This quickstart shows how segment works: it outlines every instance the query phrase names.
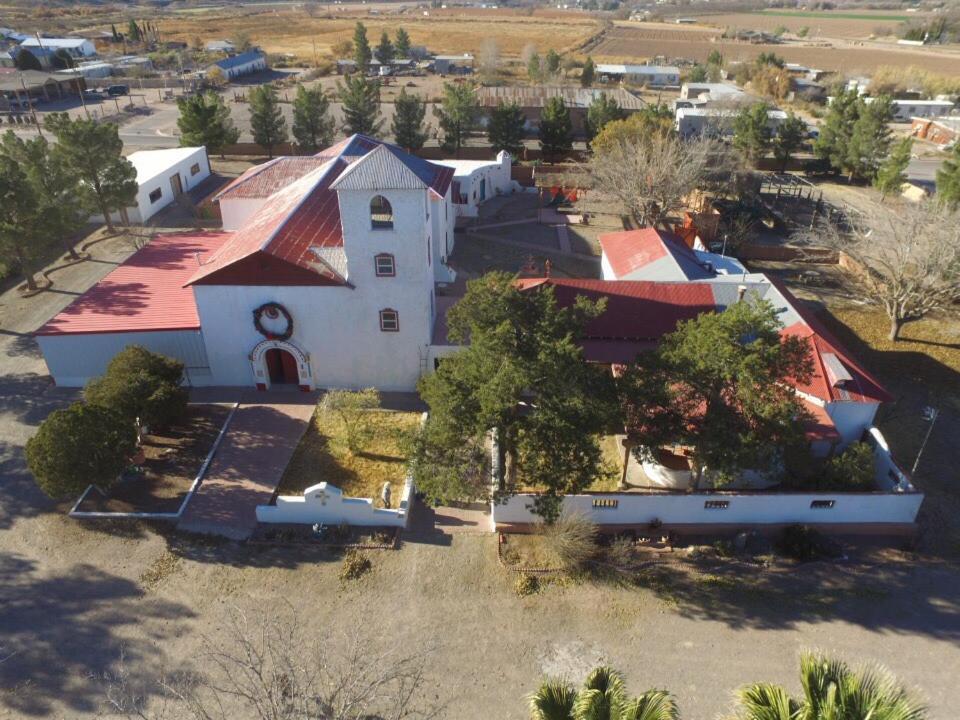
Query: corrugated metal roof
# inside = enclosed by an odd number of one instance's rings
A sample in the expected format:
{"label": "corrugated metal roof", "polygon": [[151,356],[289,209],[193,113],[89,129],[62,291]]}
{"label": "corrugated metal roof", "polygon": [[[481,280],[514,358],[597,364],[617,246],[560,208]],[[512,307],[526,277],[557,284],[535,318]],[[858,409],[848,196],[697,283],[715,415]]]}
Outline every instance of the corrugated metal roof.
{"label": "corrugated metal roof", "polygon": [[281,190],[300,178],[324,164],[327,160],[322,157],[279,157],[257,166],[250,168],[233,181],[216,196],[214,200],[225,198],[266,198]]}
{"label": "corrugated metal roof", "polygon": [[223,70],[227,70],[266,58],[263,52],[255,50],[235,55],[216,62],[215,65]]}
{"label": "corrugated metal roof", "polygon": [[198,255],[200,262],[221,247],[231,237],[231,233],[212,233],[182,233],[158,235],[37,331],[36,335],[49,335],[199,329],[200,323],[192,290],[183,285],[198,267]]}
{"label": "corrugated metal roof", "polygon": [[618,279],[631,280],[675,281],[707,279],[716,275],[704,267],[694,252],[676,235],[652,228],[644,228],[636,230],[607,233],[598,237],[602,250]]}
{"label": "corrugated metal roof", "polygon": [[555,97],[562,97],[566,107],[587,108],[598,97],[604,95],[615,100],[623,110],[640,110],[647,104],[641,99],[623,88],[604,89],[600,88],[580,88],[545,86],[528,87],[510,86],[502,87],[481,87],[476,90],[478,102],[481,107],[496,107],[501,103],[515,103],[521,107],[544,107],[547,101]]}

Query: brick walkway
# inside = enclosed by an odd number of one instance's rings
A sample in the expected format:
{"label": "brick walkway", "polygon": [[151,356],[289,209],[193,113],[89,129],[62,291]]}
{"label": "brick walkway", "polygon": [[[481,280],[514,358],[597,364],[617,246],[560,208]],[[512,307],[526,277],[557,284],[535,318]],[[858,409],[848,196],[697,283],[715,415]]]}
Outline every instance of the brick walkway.
{"label": "brick walkway", "polygon": [[256,524],[255,506],[269,502],[295,449],[307,427],[315,406],[316,394],[292,394],[269,393],[245,398],[235,413],[228,430],[205,478],[188,505],[178,524],[180,530],[220,535],[237,540],[245,539],[251,534]]}
{"label": "brick walkway", "polygon": [[485,503],[474,503],[466,507],[458,507],[442,506],[434,508],[417,501],[414,506],[404,536],[406,540],[413,542],[430,542],[438,536],[457,534],[484,534],[492,531],[489,505]]}

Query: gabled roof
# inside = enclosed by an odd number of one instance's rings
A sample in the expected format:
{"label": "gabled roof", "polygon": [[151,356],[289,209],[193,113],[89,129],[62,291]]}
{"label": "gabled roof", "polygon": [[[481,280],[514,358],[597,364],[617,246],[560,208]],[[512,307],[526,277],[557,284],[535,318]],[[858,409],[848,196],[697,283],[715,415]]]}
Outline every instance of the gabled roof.
{"label": "gabled roof", "polygon": [[250,168],[230,183],[214,197],[214,201],[226,198],[234,199],[243,198],[266,198],[281,190],[300,178],[324,164],[328,159],[317,157],[279,157],[265,163]]}
{"label": "gabled roof", "polygon": [[201,328],[192,290],[183,286],[201,263],[230,239],[230,233],[211,233],[180,233],[159,235],[125,261],[38,330],[35,335],[50,335],[188,330]]}
{"label": "gabled roof", "polygon": [[681,238],[673,234],[652,228],[609,233],[599,236],[601,248],[617,278],[621,280],[643,280],[666,281],[700,280],[713,277],[715,273],[705,267],[693,250],[686,245]]}
{"label": "gabled roof", "polygon": [[223,70],[227,70],[253,62],[265,58],[264,53],[258,50],[249,51],[225,58],[216,62],[215,65]]}
{"label": "gabled roof", "polygon": [[343,172],[331,187],[336,190],[357,190],[380,189],[414,190],[433,189],[441,198],[445,195],[454,175],[454,169],[429,162],[408,154],[395,146],[383,143],[369,152]]}

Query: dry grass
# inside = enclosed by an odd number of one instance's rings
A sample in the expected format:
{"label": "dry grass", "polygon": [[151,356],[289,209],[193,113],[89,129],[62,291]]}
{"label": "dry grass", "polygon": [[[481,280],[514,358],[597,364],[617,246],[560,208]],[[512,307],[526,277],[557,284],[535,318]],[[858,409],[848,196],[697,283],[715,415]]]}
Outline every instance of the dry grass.
{"label": "dry grass", "polygon": [[346,496],[372,498],[378,506],[383,483],[389,481],[392,487],[394,507],[398,501],[405,479],[407,459],[400,449],[400,435],[415,429],[421,419],[419,413],[384,411],[369,411],[373,431],[372,438],[359,453],[351,453],[347,446],[342,422],[332,413],[316,412],[308,428],[285,471],[280,484],[280,494],[296,495],[312,485],[325,481],[340,488]]}
{"label": "dry grass", "polygon": [[562,569],[562,564],[560,558],[547,537],[538,533],[533,534],[514,534],[506,535],[502,553],[504,562],[511,566],[521,568],[544,569]]}

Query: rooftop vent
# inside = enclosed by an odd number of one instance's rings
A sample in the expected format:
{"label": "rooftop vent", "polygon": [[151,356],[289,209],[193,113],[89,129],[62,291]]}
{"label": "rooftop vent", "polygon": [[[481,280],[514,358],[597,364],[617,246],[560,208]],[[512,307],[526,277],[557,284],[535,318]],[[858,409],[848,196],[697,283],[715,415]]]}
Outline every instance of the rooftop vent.
{"label": "rooftop vent", "polygon": [[823,353],[822,356],[824,366],[826,371],[827,377],[832,387],[841,387],[845,382],[853,379],[851,375],[837,356],[832,353]]}

